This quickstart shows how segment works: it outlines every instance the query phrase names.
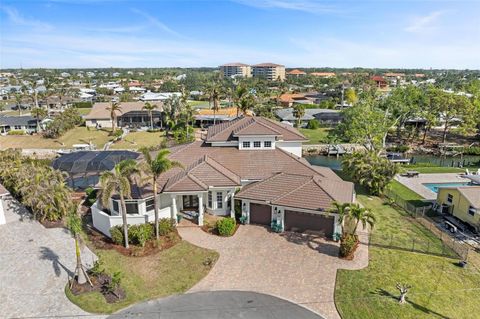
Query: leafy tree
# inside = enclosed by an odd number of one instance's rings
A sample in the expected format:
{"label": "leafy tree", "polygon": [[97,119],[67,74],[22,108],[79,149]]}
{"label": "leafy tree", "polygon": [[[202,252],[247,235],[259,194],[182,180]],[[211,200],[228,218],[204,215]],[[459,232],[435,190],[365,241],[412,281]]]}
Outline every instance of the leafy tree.
{"label": "leafy tree", "polygon": [[348,88],[345,92],[345,99],[347,103],[351,105],[355,104],[358,100],[357,94],[353,88]]}
{"label": "leafy tree", "polygon": [[342,162],[342,170],[348,174],[353,181],[367,188],[370,193],[374,195],[378,195],[382,193],[393,178],[398,172],[398,166],[387,159],[380,157],[377,153],[369,151],[371,152],[355,152],[346,156]]}
{"label": "leafy tree", "polygon": [[305,106],[302,104],[295,104],[293,107],[293,115],[296,119],[296,127],[299,128],[300,128],[301,120],[305,115]]}
{"label": "leafy tree", "polygon": [[153,187],[154,199],[155,221],[155,234],[157,239],[159,239],[159,225],[158,204],[158,200],[157,196],[158,192],[158,187],[157,183],[158,179],[161,175],[169,170],[174,167],[183,167],[179,162],[169,160],[168,157],[169,151],[165,149],[159,151],[156,155],[152,157],[152,149],[148,148],[141,148],[140,150],[143,155],[144,160],[141,165],[141,170],[143,175],[145,175],[148,181]]}
{"label": "leafy tree", "polygon": [[127,215],[125,198],[131,198],[131,180],[133,176],[138,175],[140,171],[135,160],[130,159],[128,160],[124,160],[114,166],[113,171],[107,171],[103,173],[100,178],[100,182],[102,187],[101,196],[101,201],[103,206],[108,207],[110,199],[114,194],[119,194],[121,205],[121,214],[122,216],[125,245],[126,249],[129,247],[128,240],[128,232]]}

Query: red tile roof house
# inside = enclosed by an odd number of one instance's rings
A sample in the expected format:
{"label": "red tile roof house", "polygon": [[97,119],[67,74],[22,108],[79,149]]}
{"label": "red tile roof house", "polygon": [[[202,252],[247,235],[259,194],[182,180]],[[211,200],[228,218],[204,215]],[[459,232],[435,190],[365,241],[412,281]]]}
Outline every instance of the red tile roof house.
{"label": "red tile roof house", "polygon": [[[353,184],[342,180],[329,168],[311,166],[305,159],[301,158],[301,146],[307,139],[291,126],[261,117],[241,117],[232,121],[210,126],[205,141],[198,141],[170,148],[169,159],[181,162],[184,168],[173,168],[162,175],[158,182],[160,216],[177,219],[178,213],[203,226],[204,213],[234,217],[235,199],[241,202],[241,212],[247,222],[272,227],[276,224],[280,229],[301,231],[310,230],[323,232],[328,238],[343,230],[337,215],[328,211],[334,201],[345,202],[354,202],[355,196]],[[153,221],[154,213],[152,189],[132,185],[132,198],[127,201],[128,224],[136,224]],[[94,227],[109,237],[109,227],[122,224],[118,199],[113,197],[107,211],[103,211],[98,202],[92,206],[92,215]]]}

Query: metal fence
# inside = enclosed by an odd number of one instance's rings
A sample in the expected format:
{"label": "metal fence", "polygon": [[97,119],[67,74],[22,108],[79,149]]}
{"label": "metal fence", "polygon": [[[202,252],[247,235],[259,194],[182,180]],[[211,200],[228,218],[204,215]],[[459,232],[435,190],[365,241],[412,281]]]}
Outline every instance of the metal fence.
{"label": "metal fence", "polygon": [[[429,212],[432,207],[432,204],[419,200],[416,201],[406,200],[401,197],[393,191],[389,189],[387,189],[384,194],[387,198],[391,200],[395,205],[401,208],[414,218],[423,217]],[[421,205],[415,204],[412,202],[421,203]]]}

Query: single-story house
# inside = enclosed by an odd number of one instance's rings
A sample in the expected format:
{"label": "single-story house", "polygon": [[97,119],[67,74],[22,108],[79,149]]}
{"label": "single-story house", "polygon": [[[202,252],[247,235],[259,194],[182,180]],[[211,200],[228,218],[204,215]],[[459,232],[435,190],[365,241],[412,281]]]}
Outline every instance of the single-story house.
{"label": "single-story house", "polygon": [[11,131],[23,131],[28,134],[33,133],[37,131],[37,120],[33,117],[29,115],[22,116],[0,116],[0,134],[5,134]]}
{"label": "single-story house", "polygon": [[[128,224],[136,224],[150,222],[154,220],[154,195],[158,200],[160,217],[170,217],[176,220],[181,216],[203,226],[204,213],[234,217],[240,213],[248,223],[254,223],[282,229],[297,230],[315,230],[330,236],[343,231],[337,215],[327,211],[334,201],[345,202],[353,202],[355,198],[353,184],[342,180],[330,168],[313,166],[301,157],[302,142],[308,141],[303,135],[289,125],[260,117],[239,117],[232,121],[210,126],[204,140],[180,145],[170,148],[169,158],[182,164],[183,168],[175,167],[160,176],[157,186],[158,194],[154,194],[151,187],[132,185],[132,198],[127,200]],[[103,208],[99,201],[92,206],[92,218],[94,227],[109,237],[111,227],[122,224],[121,210],[118,197],[113,196],[108,206]],[[241,207],[236,213],[235,207]]]}
{"label": "single-story house", "polygon": [[[219,123],[231,121],[238,117],[236,115],[242,116],[243,112],[239,110],[237,115],[237,108],[235,107],[229,107],[227,108],[222,108],[215,112],[211,109],[200,109],[196,110],[196,114],[194,116],[195,120],[195,124],[200,127],[205,127],[211,125],[215,122],[217,124]],[[254,114],[250,111],[247,111],[247,115],[251,115]]]}
{"label": "single-story house", "polygon": [[[335,125],[341,122],[343,117],[341,111],[337,110],[329,109],[305,109],[305,115],[301,118],[302,126],[305,126],[310,120],[314,119],[323,124]],[[275,111],[276,116],[282,121],[285,121],[294,124],[297,120],[293,112],[293,108],[287,108],[283,109],[279,109]]]}
{"label": "single-story house", "polygon": [[159,93],[151,92],[149,91],[140,96],[140,100],[146,102],[151,102],[162,101],[176,97],[180,97],[182,93],[178,92],[165,92]]}
{"label": "single-story house", "polygon": [[436,202],[441,212],[452,215],[470,226],[478,232],[480,229],[480,185],[478,186],[446,187],[442,187],[438,189],[437,199]]}
{"label": "single-story house", "polygon": [[6,222],[6,220],[4,210],[3,198],[8,195],[10,194],[2,184],[0,184],[0,225],[5,224]]}
{"label": "single-story house", "polygon": [[[150,127],[150,117],[147,110],[144,110],[145,102],[120,102],[121,111],[116,111],[116,127]],[[111,103],[105,102],[96,102],[93,106],[90,112],[84,117],[86,126],[88,127],[105,128],[112,128],[112,122],[110,116],[110,112],[107,108],[111,107]],[[152,103],[158,106],[158,108],[152,111],[154,127],[159,122],[162,116],[162,112],[163,108],[161,103]]]}

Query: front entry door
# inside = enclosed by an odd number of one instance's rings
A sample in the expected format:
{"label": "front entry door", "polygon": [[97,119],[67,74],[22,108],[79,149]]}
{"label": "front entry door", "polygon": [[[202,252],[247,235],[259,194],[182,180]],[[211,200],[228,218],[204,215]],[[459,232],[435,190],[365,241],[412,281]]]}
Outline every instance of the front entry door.
{"label": "front entry door", "polygon": [[183,202],[183,208],[186,209],[198,209],[199,206],[198,201],[198,196],[196,195],[184,195],[182,196]]}

